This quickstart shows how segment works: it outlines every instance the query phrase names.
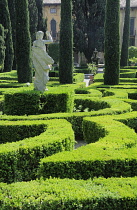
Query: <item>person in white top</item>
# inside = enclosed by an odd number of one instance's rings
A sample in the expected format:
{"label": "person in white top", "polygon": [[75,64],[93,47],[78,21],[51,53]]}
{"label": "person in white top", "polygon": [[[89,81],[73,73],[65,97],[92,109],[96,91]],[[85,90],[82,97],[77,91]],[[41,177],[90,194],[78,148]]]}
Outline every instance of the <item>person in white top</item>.
{"label": "person in white top", "polygon": [[43,40],[44,33],[42,31],[38,31],[36,34],[36,39],[33,43],[32,50],[32,59],[35,70],[35,76],[34,85],[34,89],[43,92],[46,90],[48,90],[46,87],[46,85],[49,79],[49,71],[51,67],[51,66],[54,62],[54,60],[48,55],[46,51],[46,46],[44,45],[49,44],[53,42],[52,36],[51,38],[50,32],[47,31],[46,34],[48,38],[48,40]]}

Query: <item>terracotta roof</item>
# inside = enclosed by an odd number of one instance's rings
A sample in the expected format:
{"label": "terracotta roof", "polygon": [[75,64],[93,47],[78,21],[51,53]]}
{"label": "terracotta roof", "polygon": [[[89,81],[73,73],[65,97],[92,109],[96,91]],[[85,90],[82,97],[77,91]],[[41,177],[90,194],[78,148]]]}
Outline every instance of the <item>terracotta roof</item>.
{"label": "terracotta roof", "polygon": [[61,0],[43,0],[43,3],[46,4],[61,4]]}
{"label": "terracotta roof", "polygon": [[[130,7],[133,7],[131,8],[136,7],[137,7],[137,0],[130,0]],[[120,0],[120,8],[121,8],[125,7],[126,3],[126,0]]]}

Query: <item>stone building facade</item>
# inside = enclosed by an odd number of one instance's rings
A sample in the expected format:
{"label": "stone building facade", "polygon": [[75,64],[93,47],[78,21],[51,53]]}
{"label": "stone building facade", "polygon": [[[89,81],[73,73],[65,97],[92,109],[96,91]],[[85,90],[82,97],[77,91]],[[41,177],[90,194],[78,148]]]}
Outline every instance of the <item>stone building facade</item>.
{"label": "stone building facade", "polygon": [[[61,4],[61,0],[43,0],[43,17],[46,18],[47,18],[47,30],[51,32],[52,36],[54,41],[59,41],[60,29],[60,22]],[[132,46],[136,46],[137,48],[137,0],[130,0],[131,2],[130,21],[130,45]],[[124,23],[125,11],[126,0],[120,0],[120,44],[122,44],[123,30]],[[81,54],[75,55],[74,53],[74,62],[78,63],[85,62],[85,58],[83,54]],[[100,58],[104,54],[100,52]],[[102,59],[104,59],[103,56]]]}
{"label": "stone building facade", "polygon": [[[131,6],[130,15],[130,46],[136,46],[137,48],[137,0],[130,0],[130,8]],[[120,0],[120,43],[122,43],[123,32],[124,20],[125,14],[125,10],[126,0]]]}
{"label": "stone building facade", "polygon": [[61,0],[43,0],[43,18],[47,19],[47,30],[51,32],[52,36],[54,41],[58,41],[59,39],[60,25],[60,21],[61,5]]}

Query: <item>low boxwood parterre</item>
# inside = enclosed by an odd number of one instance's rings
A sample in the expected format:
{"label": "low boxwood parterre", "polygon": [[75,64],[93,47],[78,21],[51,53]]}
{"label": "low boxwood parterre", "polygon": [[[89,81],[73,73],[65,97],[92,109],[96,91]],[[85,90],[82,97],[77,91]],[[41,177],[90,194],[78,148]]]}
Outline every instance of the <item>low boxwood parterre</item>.
{"label": "low boxwood parterre", "polygon": [[101,98],[102,96],[102,92],[98,90],[90,88],[86,88],[88,87],[84,88],[80,88],[76,89],[75,90],[76,97],[79,93],[80,94],[82,95],[83,93],[83,97],[85,95],[89,95],[91,97],[100,97]]}
{"label": "low boxwood parterre", "polygon": [[[0,181],[9,183],[17,181],[36,179],[37,175],[37,171],[40,159],[43,157],[59,152],[66,150],[72,150],[74,147],[74,133],[71,124],[65,120],[61,119],[53,119],[55,120],[27,121],[0,121],[1,125],[0,126],[0,132],[2,136],[2,140],[0,140],[4,143],[0,145]],[[22,138],[24,140],[18,140]],[[5,144],[4,141],[8,141]],[[12,143],[9,142],[12,141]]]}
{"label": "low boxwood parterre", "polygon": [[[96,104],[95,107],[105,104],[106,107],[101,106],[102,109],[97,111],[70,113],[61,113],[20,116],[11,116],[1,115],[0,120],[1,124],[0,129],[1,135],[6,137],[4,141],[4,137],[1,146],[6,148],[2,158],[2,165],[5,169],[0,176],[6,179],[6,182],[29,180],[37,177],[37,171],[40,159],[46,154],[47,156],[57,152],[64,153],[59,151],[72,150],[74,143],[74,135],[69,123],[66,129],[66,121],[63,120],[61,124],[65,130],[55,127],[61,123],[57,120],[54,125],[54,120],[49,119],[65,119],[71,123],[78,138],[83,136],[83,132],[88,145],[75,150],[76,152],[81,149],[80,157],[84,159],[84,155],[88,160],[77,163],[73,162],[66,162],[66,170],[60,164],[59,167],[62,173],[66,176],[66,171],[68,168],[68,173],[72,176],[75,172],[75,165],[86,179],[86,173],[91,177],[100,176],[105,170],[105,177],[116,176],[121,178],[94,178],[93,180],[84,180],[56,179],[37,180],[28,182],[21,182],[10,184],[0,183],[0,209],[5,210],[21,210],[35,209],[39,210],[44,209],[80,209],[84,210],[89,209],[100,210],[113,209],[132,210],[136,209],[137,201],[136,185],[137,181],[136,177],[132,178],[124,178],[120,177],[122,172],[124,176],[133,176],[137,174],[136,153],[136,143],[134,131],[126,127],[121,123],[123,123],[137,131],[137,112],[130,112],[132,105],[127,98],[126,94],[121,94],[121,88],[125,89],[136,88],[135,85],[125,85],[118,86],[120,94],[111,88],[99,104],[95,103],[99,100],[91,89],[92,99],[90,93],[86,94],[76,94],[75,99],[81,99],[80,103],[86,103],[87,99],[89,106]],[[42,152],[37,144],[44,141],[39,138],[48,137],[48,139],[49,147],[45,147],[45,141]],[[88,165],[89,159],[87,154],[90,150],[94,151],[91,157],[95,154],[97,160]],[[62,136],[66,134],[68,129],[68,134],[66,138],[63,142],[56,144],[62,140]],[[102,88],[102,84],[93,84],[94,87],[98,86]],[[19,145],[20,149],[18,153],[15,145]],[[106,164],[100,157],[108,159]],[[117,97],[127,102],[125,103],[120,100],[114,99]],[[113,116],[107,116],[100,117],[100,115],[106,115],[106,113]],[[77,88],[84,87],[82,82]],[[39,168],[39,177],[43,176]],[[9,151],[10,156],[6,157],[7,151]],[[48,123],[41,124],[45,119]],[[120,125],[122,133],[119,135]],[[102,148],[106,139],[106,146]],[[5,141],[13,141],[11,143],[5,143]],[[81,175],[77,174],[79,179],[81,179]],[[71,132],[73,137],[68,137]],[[38,142],[34,140],[39,137]],[[114,96],[110,96],[112,91]],[[98,152],[104,150],[101,154]],[[7,163],[4,167],[4,161]],[[90,116],[93,120],[89,120]],[[91,132],[91,124],[93,129]],[[110,157],[114,157],[113,161]],[[126,77],[121,80],[126,80]],[[6,122],[9,126],[9,131]],[[111,123],[114,128],[111,128]],[[56,143],[53,142],[53,137]],[[32,89],[26,88],[30,91]],[[89,149],[86,148],[91,145]],[[106,156],[105,151],[108,152]],[[54,177],[55,174],[50,175]],[[96,101],[93,97],[94,94]],[[92,133],[93,130],[97,131]],[[103,125],[103,119],[105,123]],[[85,154],[82,153],[84,150]],[[59,129],[61,133],[59,134]],[[36,147],[36,149],[31,149]]]}
{"label": "low boxwood parterre", "polygon": [[133,111],[137,111],[137,100],[131,99],[123,99],[123,101],[130,104]]}
{"label": "low boxwood parterre", "polygon": [[1,210],[63,210],[70,210],[74,209],[85,210],[131,210],[136,209],[137,203],[137,192],[136,188],[137,182],[137,177],[132,178],[107,178],[109,179],[101,178],[95,178],[92,180],[85,180],[55,179],[48,179],[44,181],[42,179],[29,182],[23,182],[13,183],[8,185],[5,183],[0,183],[0,206]]}
{"label": "low boxwood parterre", "polygon": [[57,89],[53,88],[51,91],[47,91],[43,94],[39,91],[30,90],[26,90],[26,88],[17,90],[19,91],[11,89],[11,92],[7,93],[7,91],[4,95],[4,114],[9,115],[31,115],[43,113],[48,113],[67,112],[71,112],[73,111],[74,101],[74,90],[71,88],[64,87]]}
{"label": "low boxwood parterre", "polygon": [[[92,107],[92,109],[93,110],[89,112],[84,112],[64,113],[60,113],[42,114],[38,115],[20,116],[14,116],[0,115],[0,120],[9,120],[13,121],[20,120],[37,120],[58,119],[65,119],[71,123],[74,131],[75,133],[76,138],[81,139],[83,138],[82,127],[82,122],[84,117],[89,116],[111,115],[115,115],[131,111],[131,105],[122,101],[118,99],[112,98],[104,98],[100,99],[96,98],[87,98],[85,94],[85,97],[81,97],[80,95],[75,98],[76,100],[80,99],[80,104],[77,103],[77,106],[79,106],[83,104],[86,109],[86,107],[88,108]],[[99,110],[96,109],[98,107]],[[93,111],[94,110],[96,110],[98,111]]]}
{"label": "low boxwood parterre", "polygon": [[88,117],[84,118],[83,123],[83,128],[84,138],[88,145],[79,148],[75,151],[58,153],[46,158],[41,159],[39,173],[39,177],[43,176],[45,178],[53,177],[68,178],[81,179],[85,179],[102,176],[107,178],[113,176],[118,177],[122,176],[127,177],[132,177],[137,175],[137,135],[133,130],[122,123],[114,120],[112,116],[101,116],[99,117]]}

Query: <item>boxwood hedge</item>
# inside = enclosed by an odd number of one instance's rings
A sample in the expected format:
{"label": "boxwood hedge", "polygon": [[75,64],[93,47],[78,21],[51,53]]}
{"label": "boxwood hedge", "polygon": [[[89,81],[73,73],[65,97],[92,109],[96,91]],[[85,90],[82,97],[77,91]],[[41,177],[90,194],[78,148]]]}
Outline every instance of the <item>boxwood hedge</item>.
{"label": "boxwood hedge", "polygon": [[43,157],[59,152],[66,150],[72,150],[74,146],[74,134],[70,124],[65,120],[58,120],[54,120],[38,121],[14,121],[16,122],[10,121],[0,122],[0,134],[2,135],[1,140],[4,143],[0,145],[0,181],[9,183],[17,181],[36,179],[37,175],[37,171],[40,159]]}

